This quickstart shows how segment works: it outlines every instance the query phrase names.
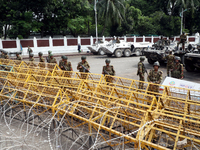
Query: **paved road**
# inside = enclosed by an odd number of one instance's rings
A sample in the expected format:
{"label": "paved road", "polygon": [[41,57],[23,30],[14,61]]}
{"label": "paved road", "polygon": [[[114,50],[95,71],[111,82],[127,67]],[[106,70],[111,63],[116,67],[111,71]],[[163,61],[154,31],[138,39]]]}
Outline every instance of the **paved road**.
{"label": "paved road", "polygon": [[[123,57],[119,58],[111,57],[109,58],[111,61],[111,65],[113,65],[116,72],[116,76],[120,76],[121,77],[134,79],[138,80],[139,79],[137,75],[137,65],[139,61],[139,57],[133,56],[129,57]],[[102,66],[105,65],[105,59],[107,59],[108,58],[105,54],[105,56],[97,55],[88,55],[87,57],[87,61],[88,61],[91,67],[90,71],[93,73],[101,74],[102,72]],[[185,78],[182,80],[185,80],[200,83],[200,73],[199,71],[191,72],[187,72],[185,69],[184,72]],[[76,69],[78,62],[82,61],[81,60],[81,56],[77,55],[73,56],[68,56],[68,60],[71,61],[72,65],[74,71],[79,71]],[[161,64],[160,70],[164,71],[163,72],[163,79],[164,79],[167,73],[165,64]],[[149,73],[149,70],[153,68],[152,65],[148,64],[147,60],[146,59],[144,63]],[[60,57],[56,57],[58,63],[61,58]],[[36,60],[37,61],[38,61],[37,57]],[[145,80],[147,76],[148,75],[146,75]]]}

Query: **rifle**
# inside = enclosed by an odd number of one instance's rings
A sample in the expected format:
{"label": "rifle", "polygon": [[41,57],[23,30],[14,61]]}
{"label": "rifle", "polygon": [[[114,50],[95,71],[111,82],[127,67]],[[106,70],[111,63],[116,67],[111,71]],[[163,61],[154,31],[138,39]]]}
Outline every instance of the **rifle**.
{"label": "rifle", "polygon": [[[85,70],[88,70],[82,65],[81,65],[84,70],[85,73]],[[87,71],[90,73],[91,73],[89,70]]]}
{"label": "rifle", "polygon": [[103,70],[104,72],[105,73],[109,75],[111,74],[109,73],[105,70]]}
{"label": "rifle", "polygon": [[47,62],[49,63],[49,57],[46,57]]}

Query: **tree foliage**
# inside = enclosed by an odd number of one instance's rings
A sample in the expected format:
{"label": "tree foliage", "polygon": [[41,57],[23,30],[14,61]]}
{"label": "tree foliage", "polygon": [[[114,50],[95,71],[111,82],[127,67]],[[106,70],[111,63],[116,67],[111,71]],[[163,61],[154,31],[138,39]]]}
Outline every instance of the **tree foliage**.
{"label": "tree foliage", "polygon": [[[186,10],[183,16],[183,28],[191,34],[200,31],[200,23],[199,19],[200,11],[199,6],[200,0],[123,0],[97,0],[98,26],[98,31],[99,35],[110,36],[122,36],[127,34],[144,35],[160,35],[171,36],[180,34],[180,20],[181,22],[180,14],[182,10]],[[28,38],[31,34],[36,33],[41,35],[41,37],[59,35],[65,35],[70,34],[74,36],[82,35],[95,36],[95,28],[94,0],[22,0],[0,0],[0,27],[1,29],[0,36],[4,38]]]}

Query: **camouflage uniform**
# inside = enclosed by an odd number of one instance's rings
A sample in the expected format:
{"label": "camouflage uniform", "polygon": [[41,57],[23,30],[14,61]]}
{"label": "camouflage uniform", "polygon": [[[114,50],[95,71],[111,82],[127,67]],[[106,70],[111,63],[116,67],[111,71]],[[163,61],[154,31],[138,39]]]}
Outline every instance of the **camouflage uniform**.
{"label": "camouflage uniform", "polygon": [[4,59],[9,59],[9,57],[6,53],[4,56]]}
{"label": "camouflage uniform", "polygon": [[[106,76],[105,80],[106,78],[106,82],[111,82],[114,80],[112,79],[114,78],[110,77],[115,75],[115,71],[113,66],[111,65],[107,66],[103,66],[102,73],[103,71],[104,75],[110,75],[112,76]],[[107,73],[108,73],[109,74],[107,74]]]}
{"label": "camouflage uniform", "polygon": [[[72,69],[71,62],[64,63],[66,62],[61,60],[59,63],[59,67],[63,70],[67,71],[71,71]],[[63,67],[64,68],[61,67],[62,65]]]}
{"label": "camouflage uniform", "polygon": [[27,50],[28,54],[29,52],[29,57],[30,55],[33,51],[29,46]]}
{"label": "camouflage uniform", "polygon": [[22,60],[22,57],[21,56],[17,56],[16,60]]}
{"label": "camouflage uniform", "polygon": [[180,35],[180,40],[177,44],[177,48],[181,42],[182,44],[182,48],[184,48],[185,44],[186,39],[187,41],[187,36],[185,34],[183,35],[184,34]]}
{"label": "camouflage uniform", "polygon": [[183,78],[183,65],[179,62],[175,64],[173,68],[172,75],[172,77],[180,79]]}
{"label": "camouflage uniform", "polygon": [[54,58],[51,59],[50,57],[49,62],[50,63],[57,63],[56,59]]}
{"label": "camouflage uniform", "polygon": [[[83,64],[82,62],[83,61],[79,62],[77,68],[79,71],[80,72],[84,72],[86,73],[89,72],[82,67],[83,68],[79,68],[82,64],[86,69],[90,69],[90,66],[88,62],[86,60]],[[84,79],[88,78],[87,77],[87,74],[81,74],[81,78]]]}
{"label": "camouflage uniform", "polygon": [[33,58],[29,58],[29,61],[32,61],[36,60],[32,57]]}
{"label": "camouflage uniform", "polygon": [[45,68],[45,60],[42,55],[40,58],[39,56],[39,63],[40,61],[39,65],[41,68]]}
{"label": "camouflage uniform", "polygon": [[169,70],[173,69],[174,63],[175,58],[174,55],[170,54],[171,55],[166,56],[167,62],[167,74],[169,77]]}
{"label": "camouflage uniform", "polygon": [[[162,76],[163,72],[161,71],[157,71],[157,72],[153,70],[150,70],[149,74],[147,78],[148,82],[152,82],[156,84],[160,84],[162,80]],[[158,85],[154,85],[150,84],[149,87],[149,89],[147,90],[154,92],[158,92],[159,94],[159,86]]]}
{"label": "camouflage uniform", "polygon": [[[140,61],[138,64],[138,68],[137,75],[139,75],[139,80],[141,81],[145,81],[144,76],[145,72],[145,68],[143,63]],[[143,89],[143,87],[144,83],[140,82],[139,84],[139,88],[142,89]]]}
{"label": "camouflage uniform", "polygon": [[39,62],[45,62],[45,60],[42,56],[40,57],[39,58]]}

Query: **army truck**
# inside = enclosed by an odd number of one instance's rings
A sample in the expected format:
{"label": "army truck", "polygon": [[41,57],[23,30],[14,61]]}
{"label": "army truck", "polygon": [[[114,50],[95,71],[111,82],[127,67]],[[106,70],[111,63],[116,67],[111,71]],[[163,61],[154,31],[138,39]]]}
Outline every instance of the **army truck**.
{"label": "army truck", "polygon": [[188,53],[184,55],[184,57],[185,69],[189,72],[191,72],[195,70],[196,69],[200,69],[200,51],[198,50],[193,51],[192,53]]}
{"label": "army truck", "polygon": [[102,51],[102,46],[104,46],[112,42],[112,41],[107,42],[109,41],[102,42],[104,41],[100,40],[99,39],[98,43],[96,43],[91,46],[87,47],[91,52],[92,53],[95,55],[99,55],[97,54],[102,55],[104,55],[105,54],[103,50]]}

